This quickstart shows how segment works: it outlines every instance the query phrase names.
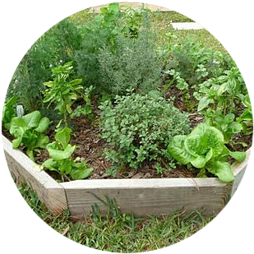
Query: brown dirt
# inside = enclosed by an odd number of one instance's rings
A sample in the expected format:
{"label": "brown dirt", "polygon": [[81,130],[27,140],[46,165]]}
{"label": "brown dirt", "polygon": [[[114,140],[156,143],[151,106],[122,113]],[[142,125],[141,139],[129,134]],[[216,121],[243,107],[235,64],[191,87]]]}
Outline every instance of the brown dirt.
{"label": "brown dirt", "polygon": [[[161,173],[156,170],[156,162],[147,162],[141,169],[133,169],[126,166],[120,170],[114,170],[112,163],[105,159],[103,152],[107,145],[106,141],[101,138],[101,130],[97,123],[99,114],[98,109],[95,104],[93,111],[97,117],[93,121],[87,120],[83,117],[77,118],[71,122],[73,130],[71,144],[77,146],[72,158],[80,157],[81,161],[85,160],[89,166],[95,170],[89,179],[111,179],[115,178],[120,179],[129,179],[133,178],[136,179],[143,178],[141,179],[154,178],[176,178],[183,177],[187,178],[196,177],[198,170],[193,168],[189,169],[185,166],[177,165],[177,169],[171,169],[167,164],[162,162],[166,168]],[[246,142],[248,147],[243,147],[239,145],[230,148],[234,150],[247,150],[247,148],[251,146],[252,137],[248,136],[237,135],[235,138],[236,141]],[[190,121],[190,125],[192,128],[203,121],[203,117],[197,113],[193,112],[189,117]],[[47,150],[45,148],[35,155],[35,159],[36,163],[41,164],[49,157]],[[70,180],[68,177],[64,178],[60,176],[57,172],[48,172],[51,176],[57,180],[62,181]],[[182,99],[177,99],[174,104],[182,110],[186,110],[186,105]],[[53,142],[54,138],[54,127],[50,130],[48,130],[47,134]],[[8,131],[3,129],[3,133],[8,139],[12,140],[12,138]],[[175,93],[172,89],[170,92],[171,95]],[[178,96],[177,98],[182,98]]]}

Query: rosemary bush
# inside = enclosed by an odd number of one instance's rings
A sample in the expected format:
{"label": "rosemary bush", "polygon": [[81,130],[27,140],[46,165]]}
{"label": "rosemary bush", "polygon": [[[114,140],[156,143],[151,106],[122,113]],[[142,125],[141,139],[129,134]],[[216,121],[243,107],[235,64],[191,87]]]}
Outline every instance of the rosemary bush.
{"label": "rosemary bush", "polygon": [[156,89],[162,84],[161,76],[161,72],[164,64],[161,58],[159,58],[157,53],[156,38],[148,28],[140,31],[138,38],[134,39],[130,37],[119,35],[116,39],[118,47],[113,51],[108,47],[101,49],[98,58],[100,71],[100,75],[102,82],[103,90],[112,95],[124,95],[128,89],[132,89],[136,92],[144,94]]}

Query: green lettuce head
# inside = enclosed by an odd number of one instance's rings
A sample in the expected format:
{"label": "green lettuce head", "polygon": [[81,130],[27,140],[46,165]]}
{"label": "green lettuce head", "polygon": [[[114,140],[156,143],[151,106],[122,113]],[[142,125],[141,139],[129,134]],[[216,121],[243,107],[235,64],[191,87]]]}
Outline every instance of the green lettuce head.
{"label": "green lettuce head", "polygon": [[244,160],[246,156],[244,152],[231,152],[225,145],[224,137],[222,133],[216,128],[203,123],[197,126],[189,135],[178,135],[174,137],[168,146],[167,150],[169,155],[179,162],[185,165],[189,163],[196,168],[200,169],[201,174],[199,175],[204,175],[205,171],[206,170],[215,175],[223,182],[230,182],[234,180],[234,176],[230,165],[227,161],[228,157],[230,156],[240,162]]}

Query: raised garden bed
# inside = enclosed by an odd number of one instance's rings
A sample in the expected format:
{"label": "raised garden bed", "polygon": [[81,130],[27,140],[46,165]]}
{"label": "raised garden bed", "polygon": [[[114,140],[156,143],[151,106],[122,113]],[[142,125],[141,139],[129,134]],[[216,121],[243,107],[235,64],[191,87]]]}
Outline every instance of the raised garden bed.
{"label": "raised garden bed", "polygon": [[92,211],[92,206],[96,203],[101,207],[101,211],[105,212],[106,208],[99,200],[108,197],[115,200],[123,213],[128,213],[132,212],[137,216],[162,215],[169,214],[179,209],[185,209],[186,211],[197,210],[202,210],[204,214],[210,215],[219,213],[224,207],[236,190],[242,178],[245,171],[250,153],[250,148],[247,152],[247,156],[244,162],[234,164],[233,169],[235,179],[233,183],[223,183],[216,178],[200,178],[144,179],[112,179],[82,180],[58,183],[50,176],[24,154],[19,150],[13,149],[10,141],[3,136],[3,144],[8,166],[14,179],[17,181],[25,183],[32,187],[40,199],[52,213],[57,214],[69,208],[72,217],[79,219]]}
{"label": "raised garden bed", "polygon": [[[104,213],[107,209],[113,198],[123,213],[133,213],[138,217],[169,214],[179,209],[192,210],[202,210],[204,214],[218,214],[237,189],[248,161],[244,152],[250,148],[253,129],[252,112],[250,100],[246,86],[239,70],[231,58],[189,38],[185,40],[179,40],[172,29],[157,28],[156,16],[146,9],[122,11],[118,3],[113,3],[102,9],[100,13],[85,18],[86,23],[65,19],[42,37],[29,51],[21,64],[17,69],[8,90],[2,117],[5,153],[10,170],[16,181],[24,182],[32,187],[42,202],[55,214],[69,208],[73,217],[80,218],[97,208],[92,206],[97,203]],[[233,165],[233,172],[230,165],[235,161],[242,162]]]}

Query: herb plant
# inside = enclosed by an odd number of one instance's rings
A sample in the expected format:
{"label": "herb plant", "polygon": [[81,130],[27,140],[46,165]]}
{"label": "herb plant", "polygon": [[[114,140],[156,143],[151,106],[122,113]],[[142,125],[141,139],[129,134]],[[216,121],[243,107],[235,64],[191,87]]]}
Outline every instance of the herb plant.
{"label": "herb plant", "polygon": [[137,168],[142,165],[145,161],[153,161],[162,158],[167,159],[165,155],[168,142],[176,135],[188,133],[189,130],[188,119],[187,115],[183,113],[172,105],[170,102],[155,94],[139,95],[141,94],[132,94],[125,96],[116,96],[116,99],[114,103],[107,101],[100,106],[101,111],[101,119],[102,137],[107,140],[110,149],[106,153],[106,157],[118,165],[129,165],[130,167]]}
{"label": "herb plant", "polygon": [[55,109],[62,115],[63,115],[63,119],[66,126],[68,121],[68,116],[73,112],[71,107],[74,101],[83,96],[83,87],[81,84],[83,79],[76,79],[69,81],[69,77],[73,72],[73,66],[71,61],[67,63],[59,66],[52,69],[52,77],[55,78],[51,81],[45,82],[44,84],[47,88],[44,93],[44,103],[48,103],[49,107],[52,103],[55,105]]}
{"label": "herb plant", "polygon": [[[119,3],[112,3],[107,7],[101,8],[100,14],[95,15],[93,20],[84,27],[84,38],[80,48],[75,54],[75,60],[77,63],[78,72],[84,79],[88,85],[93,85],[98,94],[111,92],[112,88],[116,85],[112,85],[112,81],[117,82],[116,86],[118,87],[122,80],[124,84],[120,86],[122,92],[126,87],[126,80],[130,79],[130,83],[137,78],[139,79],[134,83],[140,83],[140,78],[134,68],[139,68],[142,73],[140,74],[141,78],[147,78],[143,76],[143,70],[147,70],[147,75],[150,76],[149,72],[153,70],[153,67],[147,68],[150,64],[157,69],[152,72],[154,73],[159,68],[150,60],[148,56],[153,57],[152,59],[155,60],[153,51],[149,52],[151,48],[151,43],[143,39],[143,48],[137,45],[134,47],[131,41],[138,39],[140,31],[146,26],[148,26],[149,21],[146,18],[148,12],[143,9],[135,10],[130,9],[121,11],[120,8]],[[129,74],[134,70],[135,71],[133,77]],[[109,63],[107,63],[105,53],[107,55]],[[133,65],[128,61],[133,61],[135,65]],[[116,73],[112,78],[111,73]],[[123,40],[125,48],[121,44]],[[133,54],[139,54],[139,58]],[[113,96],[117,92],[113,91]],[[129,52],[126,46],[130,48]],[[124,54],[127,54],[125,60]],[[121,50],[125,50],[122,54]],[[120,63],[123,59],[124,63]],[[128,41],[130,44],[126,45]],[[140,53],[137,51],[141,49]],[[147,21],[145,26],[145,20]],[[121,36],[122,40],[119,39]]]}
{"label": "herb plant", "polygon": [[234,113],[234,111],[239,101],[239,96],[247,94],[247,90],[244,81],[238,68],[233,66],[230,70],[226,70],[221,76],[214,78],[209,79],[200,85],[199,91],[194,95],[198,100],[199,98],[198,111],[202,111],[211,105],[213,109],[220,112],[224,114],[230,113]]}
{"label": "herb plant", "polygon": [[22,117],[14,117],[11,122],[10,129],[10,133],[16,138],[12,142],[13,148],[17,148],[23,144],[25,146],[27,155],[34,161],[34,151],[38,148],[44,148],[49,141],[49,137],[45,133],[49,126],[50,120],[46,117],[42,117],[40,111],[35,111]]}
{"label": "herb plant", "polygon": [[108,47],[101,49],[98,55],[99,69],[103,87],[102,90],[112,95],[125,95],[128,89],[133,89],[135,92],[144,94],[156,89],[162,84],[161,76],[161,72],[163,68],[163,61],[159,57],[156,50],[156,38],[152,32],[145,29],[140,33],[138,38],[134,39],[129,36],[118,35],[116,39],[118,47],[113,51]]}
{"label": "herb plant", "polygon": [[71,157],[76,147],[69,144],[71,136],[71,130],[67,127],[58,130],[55,136],[55,142],[49,143],[46,147],[48,151],[50,158],[43,163],[42,166],[47,169],[58,172],[61,176],[65,176],[70,175],[73,180],[88,178],[93,171],[93,169],[88,167],[85,162],[78,162],[72,159]]}
{"label": "herb plant", "polygon": [[218,176],[219,180],[226,182],[230,182],[234,180],[234,176],[230,165],[227,160],[230,155],[232,157],[241,163],[245,158],[245,152],[233,152],[228,149],[224,144],[225,143],[223,134],[217,129],[206,124],[200,124],[188,135],[178,135],[174,137],[168,146],[168,151],[169,155],[182,164],[190,164],[196,168],[200,169],[199,176],[206,176],[206,170],[214,175]]}

